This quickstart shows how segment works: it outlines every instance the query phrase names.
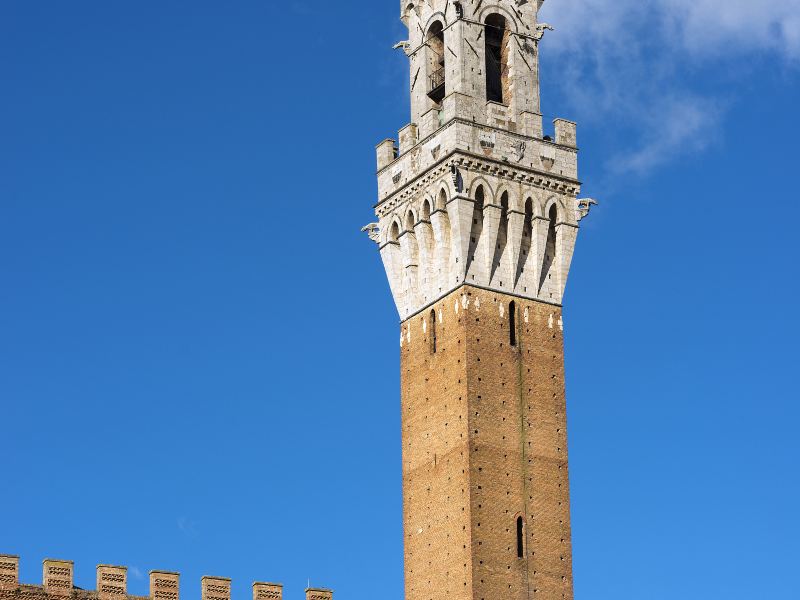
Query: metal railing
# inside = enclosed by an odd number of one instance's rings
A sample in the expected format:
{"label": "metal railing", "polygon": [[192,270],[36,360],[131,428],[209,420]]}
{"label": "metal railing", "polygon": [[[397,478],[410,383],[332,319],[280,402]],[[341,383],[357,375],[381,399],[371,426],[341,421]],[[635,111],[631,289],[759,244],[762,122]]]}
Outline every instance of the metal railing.
{"label": "metal railing", "polygon": [[445,84],[445,68],[441,67],[432,73],[429,77],[429,91],[432,91]]}

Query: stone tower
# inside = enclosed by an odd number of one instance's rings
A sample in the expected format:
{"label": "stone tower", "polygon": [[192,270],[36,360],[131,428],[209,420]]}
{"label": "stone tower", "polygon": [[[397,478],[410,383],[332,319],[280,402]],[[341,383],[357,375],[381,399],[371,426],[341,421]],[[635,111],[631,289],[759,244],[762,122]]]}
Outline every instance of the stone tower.
{"label": "stone tower", "polygon": [[544,133],[540,109],[538,49],[548,25],[536,21],[542,0],[402,0],[400,13],[410,38],[398,44],[409,59],[412,122],[399,132],[399,145],[391,139],[378,144],[378,221],[364,228],[378,245],[401,320],[402,422],[406,600],[549,600],[573,598],[561,305],[580,220],[588,214],[593,200],[578,200],[576,125],[556,118],[552,136]]}

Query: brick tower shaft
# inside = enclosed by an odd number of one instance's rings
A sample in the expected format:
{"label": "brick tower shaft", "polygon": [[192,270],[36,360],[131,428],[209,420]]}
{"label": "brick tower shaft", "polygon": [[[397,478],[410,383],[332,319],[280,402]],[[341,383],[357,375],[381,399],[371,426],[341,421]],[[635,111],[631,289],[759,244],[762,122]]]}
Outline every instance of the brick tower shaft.
{"label": "brick tower shaft", "polygon": [[402,425],[406,599],[413,600],[572,598],[571,548],[561,309],[557,307],[466,286],[402,325]]}

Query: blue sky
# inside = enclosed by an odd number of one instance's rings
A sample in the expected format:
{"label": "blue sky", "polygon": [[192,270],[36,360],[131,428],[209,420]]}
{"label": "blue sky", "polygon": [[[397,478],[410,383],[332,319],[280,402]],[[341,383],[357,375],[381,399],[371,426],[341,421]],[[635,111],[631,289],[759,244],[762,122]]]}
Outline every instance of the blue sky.
{"label": "blue sky", "polygon": [[[74,559],[78,586],[92,588],[96,563],[129,565],[131,592],[145,595],[149,569],[179,570],[185,599],[198,598],[201,574],[232,576],[234,600],[247,600],[252,580],[282,580],[288,600],[300,600],[305,583],[330,586],[346,599],[402,598],[402,564],[397,317],[375,248],[360,231],[376,198],[374,145],[408,122],[404,57],[390,47],[404,36],[395,0],[275,2],[61,2],[6,0],[0,4],[0,443],[0,551],[22,554],[22,580],[39,582],[43,557]],[[567,356],[576,594],[578,598],[632,600],[796,598],[800,542],[797,421],[798,251],[796,220],[800,87],[800,4],[795,0],[549,0],[541,16],[556,27],[542,44],[543,112],[579,121],[583,191],[601,201],[581,232],[566,298]]]}

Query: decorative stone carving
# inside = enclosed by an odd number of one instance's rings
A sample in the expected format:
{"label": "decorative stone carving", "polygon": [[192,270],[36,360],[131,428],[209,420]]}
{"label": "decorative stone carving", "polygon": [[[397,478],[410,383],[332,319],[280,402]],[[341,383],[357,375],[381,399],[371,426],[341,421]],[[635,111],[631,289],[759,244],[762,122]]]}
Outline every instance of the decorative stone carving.
{"label": "decorative stone carving", "polygon": [[577,221],[580,221],[589,215],[592,206],[598,205],[597,201],[591,198],[587,198],[585,199],[577,199],[577,208],[576,215]]}
{"label": "decorative stone carving", "polygon": [[555,31],[554,27],[549,24],[545,23],[538,23],[535,27],[535,32],[533,36],[536,41],[540,41],[543,37],[546,31]]}
{"label": "decorative stone carving", "polygon": [[380,243],[380,228],[378,223],[370,223],[360,229],[362,232],[366,232],[368,236],[372,241],[376,243]]}

